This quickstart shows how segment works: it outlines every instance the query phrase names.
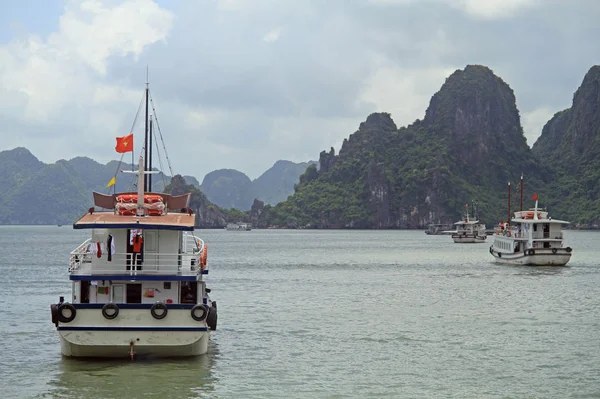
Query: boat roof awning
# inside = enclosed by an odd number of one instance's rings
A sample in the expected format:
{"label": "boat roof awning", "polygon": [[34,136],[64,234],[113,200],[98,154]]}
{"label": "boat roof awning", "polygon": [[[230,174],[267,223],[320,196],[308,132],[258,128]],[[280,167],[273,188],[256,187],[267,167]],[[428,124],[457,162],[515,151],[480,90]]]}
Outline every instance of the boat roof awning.
{"label": "boat roof awning", "polygon": [[471,220],[467,222],[463,221],[456,222],[453,224],[458,225],[469,225],[478,224],[479,222],[479,220]]}
{"label": "boat roof awning", "polygon": [[517,218],[513,218],[510,223],[514,222],[521,223],[545,223],[564,224],[570,224],[570,222],[556,219],[529,219]]}
{"label": "boat roof awning", "polygon": [[195,214],[183,213],[168,213],[164,215],[152,216],[134,216],[118,215],[111,211],[87,213],[73,224],[74,229],[110,228],[119,229],[132,228],[139,229],[166,230],[193,231],[195,222]]}

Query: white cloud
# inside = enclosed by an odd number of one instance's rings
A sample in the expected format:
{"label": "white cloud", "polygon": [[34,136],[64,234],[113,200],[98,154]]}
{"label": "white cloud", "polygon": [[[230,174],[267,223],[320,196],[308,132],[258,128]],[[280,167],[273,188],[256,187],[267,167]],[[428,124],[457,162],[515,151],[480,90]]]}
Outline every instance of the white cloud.
{"label": "white cloud", "polygon": [[[23,144],[44,160],[48,159],[50,146],[42,140],[51,141],[57,152],[51,156],[65,157],[103,137],[111,136],[115,133],[125,133],[121,129],[128,129],[125,119],[132,120],[141,92],[134,91],[105,79],[111,57],[139,56],[145,47],[165,39],[172,23],[173,15],[149,0],[128,0],[110,8],[105,2],[89,0],[84,2],[72,1],[67,2],[57,30],[45,39],[32,35],[24,39],[16,39],[0,48],[0,105],[19,104],[12,107],[1,107],[0,114],[15,119],[33,133],[33,137]],[[55,127],[51,137],[47,136],[48,126]]]}
{"label": "white cloud", "polygon": [[505,18],[513,15],[518,11],[537,6],[541,4],[541,0],[370,0],[371,3],[384,6],[397,5],[403,6],[420,5],[426,4],[429,5],[435,5],[435,3],[443,3],[447,5],[461,10],[474,17],[488,19]]}
{"label": "white cloud", "polygon": [[115,7],[105,7],[102,2],[95,0],[88,0],[81,2],[72,2],[67,5],[64,15],[60,19],[59,33],[49,36],[48,45],[63,53],[81,61],[87,64],[100,74],[105,74],[107,59],[111,56],[125,56],[129,54],[139,56],[145,46],[164,39],[172,25],[173,15],[150,0],[129,0]]}
{"label": "white cloud", "polygon": [[449,5],[463,10],[473,16],[489,19],[500,18],[504,18],[513,15],[518,11],[536,6],[540,4],[539,0],[461,0],[457,1],[453,0],[446,0]]}
{"label": "white cloud", "polygon": [[266,33],[263,37],[263,41],[268,42],[273,42],[279,39],[281,32],[281,28],[276,28]]}

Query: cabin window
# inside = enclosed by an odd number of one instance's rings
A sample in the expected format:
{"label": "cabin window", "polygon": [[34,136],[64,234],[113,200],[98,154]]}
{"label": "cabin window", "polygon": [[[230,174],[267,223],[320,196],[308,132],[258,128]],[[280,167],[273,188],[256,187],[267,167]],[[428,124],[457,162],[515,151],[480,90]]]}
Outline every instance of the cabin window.
{"label": "cabin window", "polygon": [[182,281],[181,284],[181,288],[180,303],[184,303],[193,304],[197,303],[197,281]]}
{"label": "cabin window", "polygon": [[544,242],[544,248],[549,248],[551,247],[549,242]]}
{"label": "cabin window", "polygon": [[90,285],[90,281],[82,280],[80,283],[80,303],[89,303]]}
{"label": "cabin window", "polygon": [[533,226],[533,231],[537,231],[537,224],[534,223]]}
{"label": "cabin window", "polygon": [[140,284],[127,284],[126,293],[127,304],[128,303],[142,303],[142,285]]}

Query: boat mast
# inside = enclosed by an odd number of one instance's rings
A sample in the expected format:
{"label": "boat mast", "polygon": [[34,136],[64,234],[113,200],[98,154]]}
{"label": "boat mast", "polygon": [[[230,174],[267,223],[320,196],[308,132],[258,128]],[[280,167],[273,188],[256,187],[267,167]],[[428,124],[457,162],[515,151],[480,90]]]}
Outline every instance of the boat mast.
{"label": "boat mast", "polygon": [[[149,128],[149,149],[148,154],[149,152],[148,161],[148,170],[151,171],[152,169],[152,144],[153,128],[152,130],[153,124],[152,115],[150,115]],[[148,174],[148,192],[152,192],[152,174]]]}
{"label": "boat mast", "polygon": [[[149,117],[148,112],[149,100],[148,102],[149,92],[148,70],[147,66],[147,77],[145,93],[145,102],[146,100],[145,109],[145,128],[144,151],[144,171],[148,171],[148,121]],[[144,192],[148,192],[148,177],[144,173]]]}
{"label": "boat mast", "polygon": [[510,226],[511,215],[510,210],[510,199],[511,201],[510,194],[510,190],[511,186],[509,181],[508,184],[508,217],[507,221]]}
{"label": "boat mast", "polygon": [[521,173],[520,184],[520,211],[524,210],[523,209],[523,176]]}

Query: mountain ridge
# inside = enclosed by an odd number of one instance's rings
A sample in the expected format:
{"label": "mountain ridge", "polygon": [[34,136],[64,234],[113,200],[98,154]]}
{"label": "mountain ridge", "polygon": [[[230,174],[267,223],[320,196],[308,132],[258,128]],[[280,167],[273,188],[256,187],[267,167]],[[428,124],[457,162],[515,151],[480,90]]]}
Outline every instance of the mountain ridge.
{"label": "mountain ridge", "polygon": [[273,207],[266,206],[259,223],[264,226],[328,228],[408,228],[423,227],[429,224],[460,220],[466,203],[476,202],[482,220],[490,225],[506,218],[507,199],[506,186],[509,181],[517,182],[521,174],[525,173],[524,199],[535,193],[541,193],[544,203],[555,204],[561,200],[551,188],[558,172],[552,166],[540,161],[525,140],[513,89],[489,68],[481,65],[467,65],[464,69],[453,72],[431,99],[423,119],[398,129],[388,113],[372,113],[343,143],[337,156],[333,148],[320,154],[320,170],[308,168],[290,199]]}

